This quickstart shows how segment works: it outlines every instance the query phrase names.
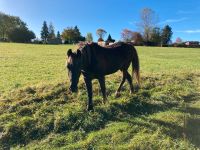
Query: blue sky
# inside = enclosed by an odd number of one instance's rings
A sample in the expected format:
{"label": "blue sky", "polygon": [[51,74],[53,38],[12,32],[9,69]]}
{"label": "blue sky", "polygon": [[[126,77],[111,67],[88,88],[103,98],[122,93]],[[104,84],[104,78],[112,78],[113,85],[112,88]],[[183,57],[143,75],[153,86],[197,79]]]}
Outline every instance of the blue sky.
{"label": "blue sky", "polygon": [[169,24],[172,28],[174,33],[173,36],[173,42],[177,37],[181,37],[184,40],[196,40],[200,41],[200,0],[168,0],[166,1],[160,0],[99,0],[35,0],[0,0],[0,11],[1,11],[7,14],[18,16],[28,24],[28,27],[36,33],[37,37],[40,37],[40,32],[43,21],[52,22],[55,27],[55,30],[63,31],[63,29],[69,26],[73,26],[78,25],[83,36],[85,36],[87,32],[92,32],[95,40],[97,39],[95,32],[97,28],[104,28],[115,39],[120,40],[121,36],[120,35],[122,29],[127,28],[135,31],[139,30],[136,24],[140,19],[140,12],[142,8],[148,7],[154,10],[159,17],[158,26],[162,28],[164,25]]}

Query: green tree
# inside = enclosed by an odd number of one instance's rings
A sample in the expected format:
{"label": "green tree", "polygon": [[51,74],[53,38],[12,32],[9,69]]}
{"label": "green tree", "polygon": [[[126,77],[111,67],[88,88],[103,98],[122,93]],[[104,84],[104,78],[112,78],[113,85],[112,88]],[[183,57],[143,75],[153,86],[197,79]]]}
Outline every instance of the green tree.
{"label": "green tree", "polygon": [[169,44],[169,43],[171,40],[173,34],[172,29],[169,25],[166,25],[162,30],[161,37],[162,45],[166,45]]}
{"label": "green tree", "polygon": [[72,27],[68,27],[65,29],[64,30],[62,33],[62,35],[61,35],[63,40],[65,40],[65,43],[69,43],[70,44],[74,42],[75,36],[74,31]]}
{"label": "green tree", "polygon": [[80,40],[81,34],[79,29],[76,25],[74,28],[74,36],[75,34],[74,42],[76,43]]}
{"label": "green tree", "polygon": [[3,13],[0,13],[0,35],[2,40],[6,40],[7,36],[8,33],[11,25],[11,20],[9,16]]}
{"label": "green tree", "polygon": [[27,26],[25,22],[22,21],[19,17],[13,16],[8,15],[1,12],[0,13],[0,41],[1,39],[5,40],[9,40],[8,37],[8,33],[12,30],[16,28],[25,28]]}
{"label": "green tree", "polygon": [[59,31],[58,30],[56,37],[57,39],[61,39],[61,36]]}
{"label": "green tree", "polygon": [[81,37],[81,34],[77,26],[73,27],[68,27],[65,29],[64,30],[62,33],[62,35],[61,35],[63,40],[65,40],[65,43],[70,43],[68,44],[77,43],[80,41],[85,41],[85,39],[82,35]]}
{"label": "green tree", "polygon": [[114,43],[115,42],[114,38],[113,40],[110,34],[109,34],[107,39],[106,42],[109,43]]}
{"label": "green tree", "polygon": [[41,38],[44,44],[45,42],[45,45],[48,41],[49,32],[48,27],[46,21],[44,21],[43,24],[41,32]]}
{"label": "green tree", "polygon": [[56,38],[58,42],[58,44],[61,44],[62,42],[61,36],[59,31],[58,30],[56,37]]}
{"label": "green tree", "polygon": [[151,34],[151,38],[150,41],[153,42],[153,45],[158,46],[160,46],[161,42],[161,33],[160,28],[156,27],[154,28],[153,29]]}
{"label": "green tree", "polygon": [[48,34],[49,32],[48,36],[48,40],[56,39],[55,38],[55,32],[54,27],[52,23],[50,23],[48,29]]}
{"label": "green tree", "polygon": [[97,35],[99,39],[97,40],[100,41],[105,41],[103,40],[104,38],[104,37],[107,33],[104,29],[100,28],[98,30],[97,28],[96,35]]}
{"label": "green tree", "polygon": [[21,28],[16,28],[11,30],[8,34],[8,38],[11,40],[9,41],[22,43],[27,43],[31,42],[31,40],[35,38],[35,34],[31,31],[27,29],[29,28],[25,28],[19,27]]}
{"label": "green tree", "polygon": [[86,41],[89,42],[93,42],[93,38],[92,33],[87,33],[86,37]]}

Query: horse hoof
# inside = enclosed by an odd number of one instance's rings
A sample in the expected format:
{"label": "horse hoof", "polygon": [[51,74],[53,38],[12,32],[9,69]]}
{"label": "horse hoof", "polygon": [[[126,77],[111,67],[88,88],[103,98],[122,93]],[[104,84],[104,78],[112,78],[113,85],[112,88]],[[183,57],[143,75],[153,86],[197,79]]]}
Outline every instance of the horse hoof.
{"label": "horse hoof", "polygon": [[115,93],[115,98],[117,98],[121,96],[122,95],[118,92]]}

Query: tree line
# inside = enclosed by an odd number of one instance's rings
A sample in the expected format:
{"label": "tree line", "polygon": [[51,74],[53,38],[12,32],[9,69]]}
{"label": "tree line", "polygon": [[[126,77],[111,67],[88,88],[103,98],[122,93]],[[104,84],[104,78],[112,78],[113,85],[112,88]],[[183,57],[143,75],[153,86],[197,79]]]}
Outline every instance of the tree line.
{"label": "tree line", "polygon": [[[16,16],[7,15],[7,14],[0,12],[0,41],[5,42],[10,42],[27,43],[34,42],[32,43],[45,44],[59,44],[63,43],[68,44],[78,43],[80,41],[84,41],[93,42],[93,37],[92,33],[87,33],[86,37],[82,36],[78,26],[65,28],[61,34],[58,30],[55,34],[55,29],[52,22],[48,25],[46,21],[44,21],[41,28],[40,39],[36,38],[35,33],[29,29],[27,25],[23,20]],[[102,36],[104,30],[98,29],[100,30],[97,34],[97,35],[102,37],[102,42],[103,40],[103,34]],[[108,41],[113,42],[113,40],[109,34],[108,39]]]}
{"label": "tree line", "polygon": [[158,27],[156,27],[152,28],[150,33],[146,37],[140,33],[136,31],[132,31],[128,29],[123,29],[122,34],[121,32],[121,36],[123,40],[123,41],[128,42],[132,42],[136,45],[140,45],[157,46],[164,46],[168,45],[172,43],[171,39],[173,32],[172,33],[172,28],[168,25],[167,25],[162,29],[161,29]]}
{"label": "tree line", "polygon": [[[93,36],[91,32],[87,33],[85,37],[82,35],[78,26],[70,27],[66,27],[61,34],[58,30],[55,34],[55,29],[52,22],[48,25],[46,21],[43,22],[41,29],[40,35],[40,39],[35,36],[34,32],[29,29],[26,23],[19,18],[19,17],[8,15],[4,13],[0,12],[0,41],[16,42],[27,43],[31,42],[45,44],[61,44],[63,43],[68,44],[72,44],[77,43],[81,41],[93,42]],[[132,42],[136,45],[161,46],[167,46],[172,43],[171,39],[173,34],[172,29],[169,25],[165,25],[162,29],[157,25],[158,19],[157,15],[152,9],[148,8],[141,9],[140,18],[140,22],[136,23],[137,28],[138,26],[138,31],[133,31],[130,29],[123,29],[121,33],[121,40],[125,42]],[[96,29],[96,35],[98,38],[98,42],[112,43],[116,41],[108,34],[106,41],[104,39],[107,34],[106,30],[102,28]],[[177,38],[175,44],[183,44],[182,38]]]}
{"label": "tree line", "polygon": [[139,22],[135,25],[139,27],[140,32],[136,31],[132,31],[128,29],[124,29],[121,34],[123,41],[129,42],[131,41],[135,43],[137,45],[159,46],[163,46],[172,43],[171,40],[173,34],[172,29],[169,25],[165,25],[164,28],[160,29],[157,25],[157,16],[153,10],[149,8],[143,8],[140,15],[140,22]]}
{"label": "tree line", "polygon": [[[61,34],[61,36],[58,30],[58,32],[56,37],[55,38],[54,28],[51,22],[48,28],[46,21],[44,21],[41,32],[41,35],[42,43],[48,44],[46,43],[52,43],[52,40],[59,39],[60,42],[61,40],[65,43],[63,44],[72,44],[80,42],[85,42],[85,41],[89,42],[93,42],[93,36],[91,32],[87,33],[86,37],[82,36],[80,31],[78,27],[78,26],[73,27],[69,27],[65,28]],[[104,40],[104,38],[107,33],[104,29],[100,28],[98,30],[97,28],[96,34],[99,38],[98,37],[98,42],[103,42]],[[107,40],[105,42],[109,43],[111,42],[115,42],[114,38],[113,40],[112,38],[110,34],[109,33]]]}

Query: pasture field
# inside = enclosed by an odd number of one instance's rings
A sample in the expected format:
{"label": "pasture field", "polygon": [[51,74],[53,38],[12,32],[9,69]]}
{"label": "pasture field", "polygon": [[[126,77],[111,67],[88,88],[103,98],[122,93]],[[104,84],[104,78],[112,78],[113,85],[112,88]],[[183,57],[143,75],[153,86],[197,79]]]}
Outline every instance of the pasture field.
{"label": "pasture field", "polygon": [[102,105],[102,98],[99,89],[98,83],[95,79],[93,83],[94,103],[95,108],[94,112],[86,112],[87,93],[82,77],[79,84],[79,90],[78,94],[69,94],[67,90],[68,86],[68,80],[66,70],[64,71],[67,48],[77,49],[74,45],[40,45],[24,44],[0,43],[0,149],[107,149],[139,149],[143,150],[178,149],[196,149],[200,148],[200,49],[174,48],[142,47],[136,47],[140,59],[141,73],[141,89],[133,94],[129,94],[129,88],[128,83],[124,85],[120,98],[114,98],[114,92],[118,88],[121,78],[121,72],[106,77],[106,84],[109,103]]}

